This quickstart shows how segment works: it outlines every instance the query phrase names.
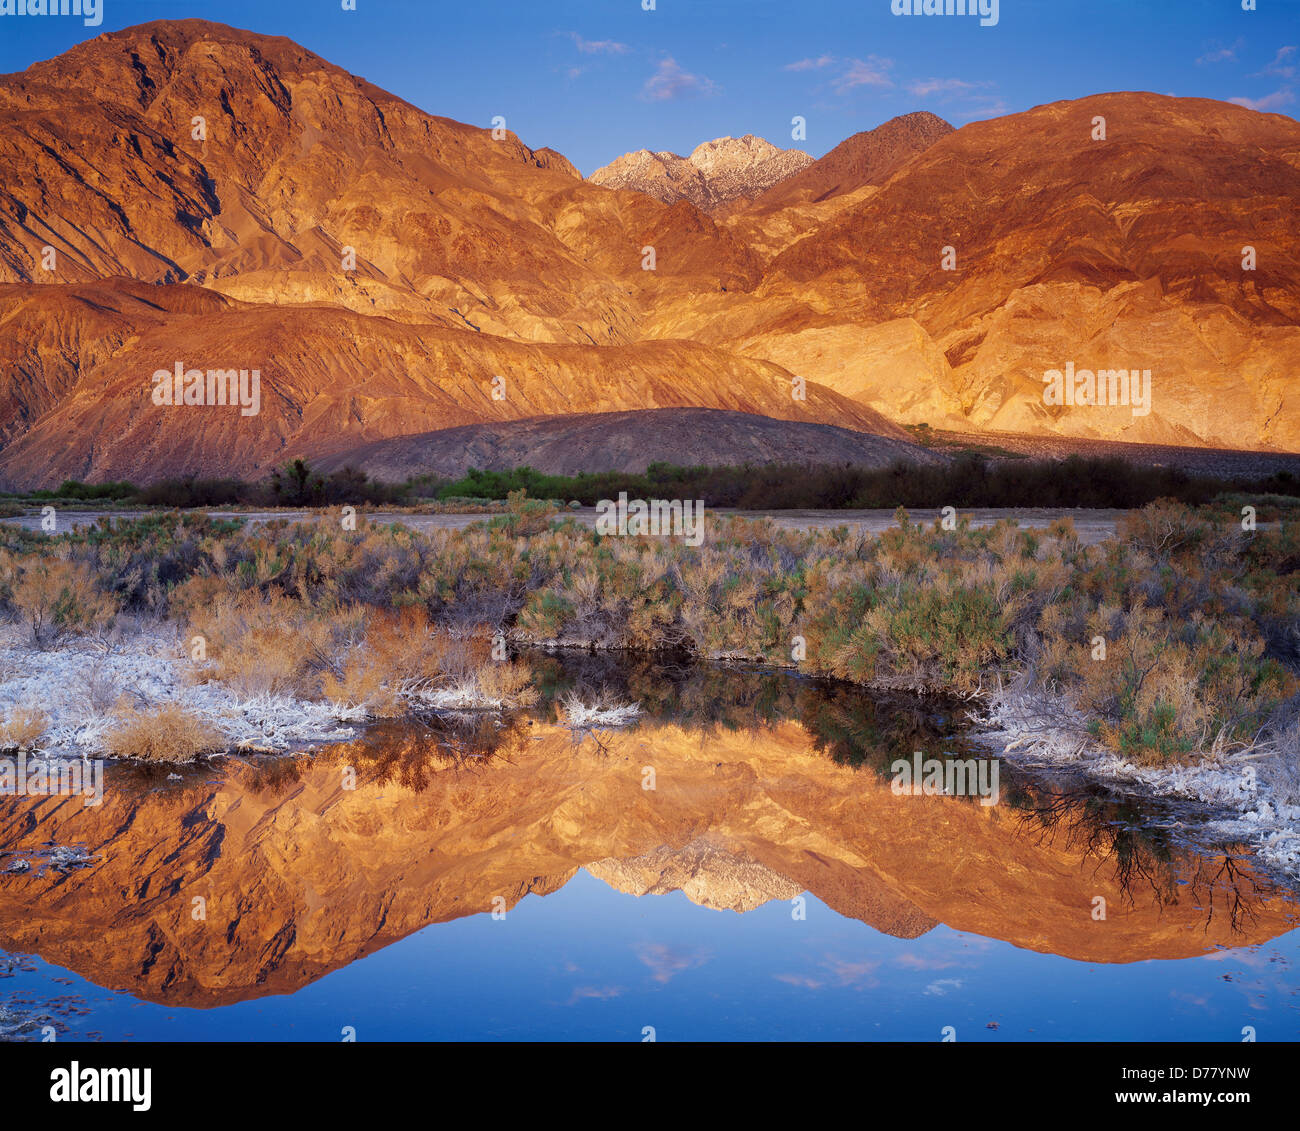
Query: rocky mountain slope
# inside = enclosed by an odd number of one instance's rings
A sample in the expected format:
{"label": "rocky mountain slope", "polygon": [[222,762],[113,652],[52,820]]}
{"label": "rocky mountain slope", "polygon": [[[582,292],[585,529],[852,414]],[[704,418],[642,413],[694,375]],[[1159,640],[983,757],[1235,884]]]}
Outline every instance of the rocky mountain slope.
{"label": "rocky mountain slope", "polygon": [[951,124],[929,112],[914,112],[892,119],[873,129],[852,135],[824,156],[788,177],[776,182],[754,200],[754,207],[765,211],[802,203],[819,202],[860,189],[864,186],[882,184],[908,161],[954,130]]}
{"label": "rocky mountain slope", "polygon": [[[645,341],[636,326],[656,295],[754,285],[759,259],[696,209],[586,185],[560,155],[425,113],[285,41],[194,20],[156,23],[105,35],[0,83],[0,156],[15,172],[0,192],[0,277],[11,283],[0,295],[6,365],[0,387],[0,482],[29,487],[66,477],[152,479],[171,474],[256,475],[291,454],[315,454],[406,432],[544,414],[698,405],[871,429],[881,420],[872,410],[814,388],[797,400],[787,371],[681,340]],[[264,387],[256,417],[205,406],[159,409],[149,400],[151,375],[178,362],[187,367],[258,369]],[[658,248],[658,270],[641,271],[641,246]]]}
{"label": "rocky mountain slope", "polygon": [[[285,458],[343,456],[373,441],[488,421],[703,405],[767,418],[815,423],[837,420],[847,429],[880,434],[900,457],[909,450],[904,431],[859,402],[810,384],[806,400],[792,397],[788,374],[778,367],[682,339],[603,348],[524,342],[460,329],[369,318],[332,305],[283,307],[241,303],[205,289],[181,285],[146,286],[119,281],[62,288],[0,286],[0,324],[41,319],[43,332],[57,331],[84,366],[80,380],[64,388],[65,358],[43,354],[13,367],[23,380],[9,382],[0,420],[13,437],[0,454],[0,475],[22,483],[25,468],[38,468],[41,481],[57,483],[67,478],[149,481],[159,469],[206,476],[265,474]],[[260,364],[260,412],[245,417],[238,405],[153,405],[151,374],[175,365],[248,367]],[[22,417],[46,409],[24,429]],[[8,349],[21,351],[23,342],[13,338]]]}
{"label": "rocky mountain slope", "polygon": [[[935,142],[886,182],[775,255],[750,297],[750,319],[735,312],[699,337],[788,366],[879,407],[888,370],[909,374],[894,397],[893,418],[931,424],[1157,443],[1300,450],[1300,231],[1293,222],[1300,193],[1300,122],[1221,103],[1144,94],[1107,94],[967,126]],[[1080,370],[1150,370],[1150,410],[1140,415],[1130,406],[1044,405],[1044,372],[1068,367]],[[1091,139],[1096,116],[1109,122],[1107,141]],[[1255,269],[1243,271],[1243,249],[1254,248]]]}
{"label": "rocky mountain slope", "polygon": [[[810,165],[753,137],[706,143],[687,159],[717,201],[670,200],[584,181],[559,153],[426,113],[284,40],[188,19],[111,32],[0,81],[0,361],[0,486],[44,486],[66,477],[147,480],[178,474],[255,476],[289,455],[336,456],[397,437],[546,416],[708,408],[897,438],[896,423],[1085,440],[1300,451],[1300,239],[1300,123],[1209,100],[1115,92],[952,129],[932,115],[912,114],[855,137]],[[211,406],[156,407],[149,394],[152,373],[179,364],[200,369],[258,369],[264,388],[256,417]],[[1149,407],[1044,404],[1043,373],[1070,370],[1151,370]],[[1094,141],[1094,118],[1106,118],[1107,139]]]}
{"label": "rocky mountain slope", "polygon": [[668,204],[684,199],[707,213],[740,201],[745,203],[814,164],[812,157],[797,149],[783,150],[749,133],[740,138],[725,137],[702,143],[687,158],[668,152],[635,151],[624,155],[593,173],[588,180],[597,185],[640,192]]}

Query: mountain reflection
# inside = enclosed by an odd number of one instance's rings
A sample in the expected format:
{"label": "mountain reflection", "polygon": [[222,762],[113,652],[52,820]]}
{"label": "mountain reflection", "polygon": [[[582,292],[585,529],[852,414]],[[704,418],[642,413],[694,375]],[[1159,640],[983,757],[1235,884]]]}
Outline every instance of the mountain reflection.
{"label": "mountain reflection", "polygon": [[[892,697],[755,669],[534,657],[545,699],[536,711],[502,718],[474,714],[378,725],[351,742],[288,758],[227,759],[180,773],[118,766],[109,769],[103,806],[88,809],[77,799],[17,798],[0,803],[0,868],[25,857],[37,864],[50,845],[85,848],[89,865],[0,874],[0,948],[36,954],[100,984],[160,1002],[207,1007],[294,990],[420,929],[558,890],[582,868],[616,889],[643,896],[678,890],[700,905],[742,911],[808,891],[839,913],[902,939],[918,938],[940,923],[1033,950],[1106,964],[1181,957],[1268,940],[1292,927],[1294,899],[1269,885],[1233,845],[1212,852],[1178,843],[1166,815],[1062,781],[1004,768],[1002,801],[988,808],[958,797],[894,795],[888,764],[915,751],[970,753],[959,705]],[[555,699],[575,688],[638,701],[646,711],[637,725],[578,742],[557,720]]]}

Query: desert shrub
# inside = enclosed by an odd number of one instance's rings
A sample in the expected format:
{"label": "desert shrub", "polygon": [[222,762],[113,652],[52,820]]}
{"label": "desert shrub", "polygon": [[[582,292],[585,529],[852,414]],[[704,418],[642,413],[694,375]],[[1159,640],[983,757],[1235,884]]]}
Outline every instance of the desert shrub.
{"label": "desert shrub", "polygon": [[241,481],[232,479],[199,479],[192,477],[164,479],[141,488],[138,500],[142,505],[182,508],[228,505],[255,501],[255,493]]}
{"label": "desert shrub", "polygon": [[1004,664],[1012,649],[1007,606],[1001,605],[991,584],[964,584],[958,581],[937,580],[930,588],[901,588],[873,608],[864,619],[863,626],[876,636],[875,652],[878,669],[882,660],[893,673],[921,686],[949,686],[964,693],[976,689],[985,670]]}
{"label": "desert shrub", "polygon": [[531,684],[531,672],[527,665],[509,661],[488,661],[450,681],[439,690],[444,697],[435,700],[451,707],[459,703],[471,708],[520,708],[530,706],[537,701],[537,693]]}
{"label": "desert shrub", "polygon": [[1248,502],[1271,495],[1283,500],[1300,495],[1300,481],[1286,471],[1270,476],[1228,478],[1192,475],[1179,469],[1138,465],[1120,459],[1071,456],[1063,460],[1032,460],[1004,453],[1005,459],[964,451],[941,463],[919,465],[900,461],[884,469],[847,465],[759,465],[682,467],[663,463],[651,464],[644,473],[602,472],[565,476],[544,474],[530,467],[493,471],[471,469],[464,477],[440,489],[439,498],[503,499],[520,489],[535,498],[577,500],[589,506],[625,491],[630,498],[702,499],[709,507],[735,507],[743,509],[941,507],[1141,507],[1163,497],[1198,506],[1223,493],[1235,490]]}
{"label": "desert shrub", "polygon": [[276,504],[289,506],[314,505],[324,502],[324,477],[315,471],[301,458],[287,462],[283,467],[272,471],[269,484],[271,494]]}
{"label": "desert shrub", "polygon": [[307,461],[298,458],[274,470],[264,484],[243,489],[241,496],[244,500],[280,506],[297,506],[315,507],[333,504],[383,504],[403,501],[410,493],[410,488],[373,480],[367,474],[350,465],[328,474],[313,469]]}
{"label": "desert shrub", "polygon": [[538,640],[550,640],[559,638],[565,626],[573,619],[574,607],[565,597],[550,590],[536,590],[529,594],[517,620],[518,627],[530,638]]}
{"label": "desert shrub", "polygon": [[154,762],[185,762],[224,750],[225,740],[221,733],[204,719],[174,702],[167,702],[153,709],[143,711],[125,706],[117,712],[117,722],[105,735],[105,750],[113,757],[137,759]]}
{"label": "desert shrub", "polygon": [[6,585],[10,602],[20,619],[30,630],[33,645],[44,650],[69,636],[100,630],[111,622],[117,611],[116,601],[99,589],[95,573],[85,564],[56,557],[32,556],[24,559]]}
{"label": "desert shrub", "polygon": [[392,717],[405,711],[403,696],[436,686],[450,670],[460,675],[464,667],[460,654],[463,649],[430,623],[424,607],[407,606],[397,610],[367,610],[344,647],[335,652],[320,674],[320,693],[333,702],[361,707],[374,717]]}
{"label": "desert shrub", "polygon": [[230,592],[219,594],[210,604],[190,609],[186,637],[200,637],[204,665],[196,669],[199,675],[226,683],[243,695],[313,695],[317,690],[319,671],[330,666],[337,644],[355,629],[361,610],[317,610],[298,600],[274,593]]}
{"label": "desert shrub", "polygon": [[137,495],[137,489],[132,483],[108,481],[96,484],[88,484],[73,480],[65,480],[55,492],[34,492],[33,497],[48,497],[58,499],[85,501],[104,501],[130,499]]}
{"label": "desert shrub", "polygon": [[47,732],[50,721],[47,714],[38,708],[20,705],[12,708],[0,722],[0,749],[13,750],[31,750]]}
{"label": "desert shrub", "polygon": [[[85,484],[68,480],[59,489],[30,492],[32,500],[91,502],[133,501],[151,505],[184,508],[243,503],[262,506],[313,507],[340,504],[411,504],[421,499],[501,501],[520,491],[535,499],[576,500],[589,506],[625,491],[632,498],[701,499],[712,508],[773,509],[788,508],[1001,507],[1074,507],[1137,508],[1164,497],[1195,506],[1212,502],[1225,516],[1246,504],[1256,506],[1261,519],[1293,511],[1300,502],[1300,480],[1289,470],[1267,475],[1225,477],[1189,474],[1177,468],[1154,467],[1112,458],[1069,457],[1062,460],[1035,460],[990,446],[958,449],[941,462],[922,465],[900,461],[886,468],[820,464],[689,466],[653,463],[642,473],[586,472],[571,476],[547,474],[527,466],[495,471],[472,469],[454,481],[424,473],[399,484],[377,481],[353,466],[326,473],[302,459],[291,460],[260,482],[184,477],[160,481],[138,489],[129,483]],[[918,435],[933,449],[935,439],[918,425]]]}
{"label": "desert shrub", "polygon": [[525,537],[540,533],[548,528],[553,520],[560,512],[560,507],[543,499],[529,498],[525,491],[512,491],[508,496],[506,513],[488,520],[489,527],[500,531],[511,537]]}
{"label": "desert shrub", "polygon": [[[1241,573],[1247,549],[1225,564],[1212,531],[1204,533],[1177,511],[1134,522],[1133,550],[1121,544],[1101,547],[1074,573],[1072,589],[1060,604],[1041,610],[1034,644],[1026,657],[1041,688],[1065,696],[1088,717],[1091,734],[1109,748],[1140,761],[1156,761],[1254,743],[1297,690],[1296,667],[1274,653],[1273,627],[1297,621],[1278,577],[1262,572]],[[1178,568],[1153,560],[1151,553],[1178,557]]]}
{"label": "desert shrub", "polygon": [[[563,639],[643,651],[667,649],[761,660],[847,680],[970,694],[1000,675],[1023,671],[1044,698],[1076,703],[1093,721],[1096,740],[1135,759],[1177,757],[1254,741],[1297,692],[1300,656],[1300,523],[1246,534],[1220,511],[1164,501],[1128,518],[1118,539],[1085,547],[1068,520],[1043,531],[1022,531],[1009,521],[985,529],[922,527],[900,510],[898,523],[878,537],[847,529],[785,530],[769,522],[713,517],[701,547],[672,538],[603,536],[558,515],[554,507],[516,493],[500,516],[461,530],[428,532],[372,523],[352,532],[331,523],[273,522],[252,527],[173,513],[110,523],[50,539],[0,527],[0,602],[16,613],[15,590],[40,562],[91,571],[124,607],[168,614],[206,642],[199,677],[227,680],[244,693],[322,694],[379,715],[402,710],[414,689],[470,688],[480,666],[512,679],[463,636],[505,633],[523,642]],[[651,498],[675,471],[654,465],[645,475]],[[1107,642],[1105,663],[1090,657],[1095,636]]]}
{"label": "desert shrub", "polygon": [[1206,540],[1210,533],[1208,524],[1198,518],[1189,506],[1173,500],[1163,499],[1123,517],[1119,530],[1120,537],[1136,548],[1145,552],[1158,561],[1165,561],[1195,552]]}

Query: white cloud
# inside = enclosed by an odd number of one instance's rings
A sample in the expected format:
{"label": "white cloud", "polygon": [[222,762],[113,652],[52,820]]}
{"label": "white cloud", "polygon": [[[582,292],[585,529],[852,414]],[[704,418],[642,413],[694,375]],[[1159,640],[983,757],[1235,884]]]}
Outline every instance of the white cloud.
{"label": "white cloud", "polygon": [[1010,113],[1010,108],[1002,98],[990,97],[975,100],[971,108],[952,116],[957,120],[965,122],[1001,117]]}
{"label": "white cloud", "polygon": [[671,57],[665,57],[659,64],[653,76],[644,84],[643,97],[655,101],[669,100],[687,96],[706,96],[716,94],[718,89],[712,80],[686,71]]}
{"label": "white cloud", "polygon": [[569,35],[573,40],[579,52],[587,54],[626,54],[630,49],[626,44],[612,40],[594,41],[584,39],[581,35],[572,31]]}
{"label": "white cloud", "polygon": [[849,60],[849,65],[843,74],[836,79],[833,85],[836,93],[843,94],[860,86],[893,87],[893,81],[886,72],[893,66],[892,60],[870,55],[866,60],[856,59]]}
{"label": "white cloud", "polygon": [[1275,75],[1287,78],[1294,78],[1297,73],[1296,67],[1290,63],[1285,62],[1294,55],[1297,49],[1295,45],[1288,45],[1280,48],[1272,62],[1267,65],[1262,73]]}
{"label": "white cloud", "polygon": [[1212,49],[1196,59],[1197,65],[1203,65],[1231,61],[1235,61],[1237,52],[1242,45],[1242,40],[1238,39],[1236,43],[1229,47],[1223,47]]}
{"label": "white cloud", "polygon": [[923,80],[916,80],[907,84],[907,91],[914,96],[922,98],[937,94],[944,95],[956,95],[967,94],[978,89],[989,87],[994,84],[987,82],[970,82],[954,78],[950,79],[931,78]]}
{"label": "white cloud", "polygon": [[836,61],[834,56],[823,55],[815,59],[807,58],[785,65],[783,69],[789,71],[803,71],[824,68],[831,65]]}
{"label": "white cloud", "polygon": [[1282,88],[1259,99],[1253,99],[1239,96],[1228,99],[1231,103],[1260,112],[1271,112],[1293,103],[1295,99],[1293,91],[1289,88]]}

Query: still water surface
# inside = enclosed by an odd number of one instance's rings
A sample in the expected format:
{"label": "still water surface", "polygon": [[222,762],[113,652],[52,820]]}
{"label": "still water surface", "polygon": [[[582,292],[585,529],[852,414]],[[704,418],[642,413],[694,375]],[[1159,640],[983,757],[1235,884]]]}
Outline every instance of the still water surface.
{"label": "still water surface", "polygon": [[[972,754],[960,709],[928,700],[885,698],[780,673],[544,656],[535,660],[547,698],[538,710],[509,719],[440,719],[374,728],[353,742],[294,757],[227,760],[180,774],[126,767],[110,769],[103,806],[88,809],[77,799],[0,798],[0,1032],[35,1040],[51,1025],[62,1039],[343,1040],[529,1039],[656,1040],[939,1040],[947,1026],[965,1040],[1240,1040],[1246,1026],[1268,1041],[1300,1037],[1300,937],[1295,896],[1270,884],[1239,846],[1199,843],[1184,813],[1109,796],[1080,782],[1002,765],[998,805],[972,798],[896,796],[890,787],[889,763],[914,752]],[[573,686],[606,689],[646,707],[640,723],[619,731],[573,734],[557,723],[551,697]],[[84,847],[91,862],[61,870],[47,863],[51,846]]]}

